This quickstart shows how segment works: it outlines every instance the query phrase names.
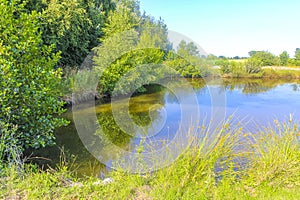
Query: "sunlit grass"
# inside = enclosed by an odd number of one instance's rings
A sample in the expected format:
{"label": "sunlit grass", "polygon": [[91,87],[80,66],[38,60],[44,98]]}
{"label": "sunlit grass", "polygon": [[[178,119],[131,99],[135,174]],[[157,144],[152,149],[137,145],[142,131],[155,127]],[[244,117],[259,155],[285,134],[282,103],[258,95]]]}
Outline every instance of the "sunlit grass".
{"label": "sunlit grass", "polygon": [[102,184],[96,177],[89,177],[78,179],[69,171],[67,166],[60,165],[57,170],[40,171],[29,166],[25,174],[20,175],[15,168],[6,169],[6,175],[0,179],[0,198],[49,199],[174,199],[299,199],[300,193],[300,145],[299,141],[300,131],[297,123],[291,118],[288,122],[282,123],[275,120],[272,127],[266,127],[256,134],[244,132],[242,128],[233,126],[228,122],[218,129],[213,131],[206,127],[191,128],[191,131],[197,131],[197,137],[191,137],[190,146],[176,161],[169,166],[153,172],[140,175],[128,173],[121,170],[114,170],[107,175],[115,181],[108,184]]}
{"label": "sunlit grass", "polygon": [[282,78],[299,79],[300,77],[300,70],[285,70],[287,69],[282,70],[278,69],[279,70],[269,69],[263,69],[263,77],[266,78]]}

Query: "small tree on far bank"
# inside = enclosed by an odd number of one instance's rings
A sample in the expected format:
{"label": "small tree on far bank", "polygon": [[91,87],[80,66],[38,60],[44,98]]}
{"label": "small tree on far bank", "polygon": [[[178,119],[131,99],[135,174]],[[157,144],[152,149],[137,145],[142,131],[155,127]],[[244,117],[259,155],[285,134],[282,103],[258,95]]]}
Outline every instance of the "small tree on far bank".
{"label": "small tree on far bank", "polygon": [[289,58],[289,53],[288,55],[287,51],[283,51],[285,52],[282,52],[279,56],[281,64],[282,65],[284,66],[287,65]]}
{"label": "small tree on far bank", "polygon": [[251,55],[253,56],[249,57],[252,58],[261,62],[262,64],[262,66],[276,66],[280,65],[280,59],[278,57],[271,53],[266,51],[258,51]]}
{"label": "small tree on far bank", "polygon": [[296,48],[295,55],[295,64],[296,66],[300,66],[300,48]]}
{"label": "small tree on far bank", "polygon": [[250,74],[259,73],[262,69],[263,62],[261,60],[254,58],[249,58],[245,63],[245,71]]}

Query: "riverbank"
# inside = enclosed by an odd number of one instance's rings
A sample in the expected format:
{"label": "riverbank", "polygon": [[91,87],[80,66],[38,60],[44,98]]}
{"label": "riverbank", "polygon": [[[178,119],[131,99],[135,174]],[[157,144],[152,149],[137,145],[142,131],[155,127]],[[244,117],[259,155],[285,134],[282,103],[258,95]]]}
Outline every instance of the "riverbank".
{"label": "riverbank", "polygon": [[[238,71],[233,73],[229,73],[221,74],[220,69],[216,68],[212,69],[210,76],[205,77],[206,80],[222,78],[226,79],[230,78],[247,79],[280,79],[285,80],[300,79],[300,67],[287,67],[281,66],[283,67],[263,67],[259,73],[247,73],[242,71]],[[98,102],[102,102],[105,103],[110,101],[110,98],[108,94],[99,94],[94,88],[90,88],[88,81],[88,77],[85,73],[81,73],[83,77],[84,87],[77,88],[75,89],[70,86],[66,83],[65,90],[68,92],[60,99],[65,102],[65,108],[73,106],[71,105],[84,103],[88,101],[94,100]],[[72,90],[74,90],[76,95],[72,95]],[[195,79],[201,79],[200,77]],[[73,77],[68,77],[71,79]],[[77,76],[80,77],[80,75]],[[189,79],[191,78],[186,78]]]}
{"label": "riverbank", "polygon": [[231,73],[226,73],[221,75],[222,78],[253,78],[260,79],[258,78],[279,79],[300,79],[300,68],[292,67],[263,67],[261,71],[257,73],[247,73],[242,71],[238,71]]}
{"label": "riverbank", "polygon": [[[288,122],[280,124],[275,120],[273,127],[264,129],[261,133],[253,135],[243,131],[241,127],[232,127],[228,124],[224,124],[223,128],[216,132],[214,140],[203,139],[199,140],[191,139],[191,147],[178,159],[170,166],[152,173],[140,175],[123,172],[119,169],[112,172],[107,175],[112,180],[106,183],[94,177],[77,178],[75,174],[69,170],[67,162],[63,162],[54,170],[41,171],[34,167],[25,166],[23,173],[12,167],[5,169],[4,174],[0,180],[1,186],[0,198],[5,199],[297,199],[300,194],[300,161],[299,126],[291,118]],[[197,133],[203,137],[208,134],[207,130],[203,130]]]}
{"label": "riverbank", "polygon": [[284,68],[282,67],[278,69],[272,68],[264,68],[263,71],[263,78],[273,78],[281,79],[279,78],[292,79],[300,79],[300,68]]}

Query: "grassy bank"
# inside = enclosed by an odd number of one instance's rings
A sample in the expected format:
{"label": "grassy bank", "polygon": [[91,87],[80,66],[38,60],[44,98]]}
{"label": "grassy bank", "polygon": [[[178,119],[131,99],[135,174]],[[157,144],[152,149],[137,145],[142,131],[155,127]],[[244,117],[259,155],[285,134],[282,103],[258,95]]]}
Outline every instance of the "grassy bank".
{"label": "grassy bank", "polygon": [[272,69],[263,69],[263,77],[268,78],[287,78],[296,79],[300,79],[300,70],[292,70],[280,69],[276,70]]}
{"label": "grassy bank", "polygon": [[269,68],[265,68],[260,71],[261,72],[255,73],[247,73],[243,71],[235,71],[231,73],[228,73],[222,74],[223,79],[224,78],[262,78],[281,79],[300,79],[300,70],[286,69],[277,69]]}
{"label": "grassy bank", "polygon": [[170,166],[150,174],[136,175],[127,173],[120,170],[113,171],[109,175],[114,181],[106,184],[102,181],[92,177],[77,179],[75,174],[72,174],[64,163],[55,170],[40,171],[34,167],[25,167],[23,172],[11,167],[3,171],[3,175],[0,181],[0,198],[5,199],[129,199],[299,199],[300,193],[300,158],[299,127],[291,120],[286,123],[280,124],[275,120],[272,128],[263,129],[260,133],[254,134],[245,132],[239,127],[233,127],[225,123],[222,128],[211,133],[203,127],[196,130],[200,138],[191,138],[190,148]]}

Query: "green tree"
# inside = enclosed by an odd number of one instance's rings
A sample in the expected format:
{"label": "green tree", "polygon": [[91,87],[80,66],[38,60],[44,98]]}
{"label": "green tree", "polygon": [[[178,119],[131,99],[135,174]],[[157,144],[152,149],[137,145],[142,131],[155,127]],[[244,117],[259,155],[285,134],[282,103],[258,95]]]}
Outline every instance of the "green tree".
{"label": "green tree", "polygon": [[86,11],[77,0],[64,0],[60,1],[54,0],[50,0],[47,7],[42,14],[43,18],[42,23],[43,40],[45,45],[54,44],[56,52],[61,52],[61,58],[59,61],[59,65],[61,66],[78,67],[89,52],[88,48],[90,43],[89,30],[92,26],[92,22],[88,17]]}
{"label": "green tree", "polygon": [[140,26],[139,25],[141,16],[139,8],[139,4],[137,1],[133,0],[122,0],[118,2],[116,6],[116,10],[112,11],[108,14],[107,21],[104,28],[103,29],[104,35],[102,39],[101,37],[101,41],[103,41],[106,39],[111,37],[116,34],[124,32],[130,30],[135,29]]}
{"label": "green tree", "polygon": [[279,56],[281,63],[281,65],[285,66],[286,65],[287,65],[289,58],[289,53],[288,55],[287,51],[283,51],[285,52],[282,52]]}
{"label": "green tree", "polygon": [[64,110],[62,109],[63,103],[59,100],[60,92],[57,88],[60,81],[60,71],[54,69],[60,55],[51,53],[54,47],[43,45],[37,19],[41,16],[35,12],[29,13],[24,9],[25,3],[15,0],[3,0],[0,4],[0,25],[0,116],[0,120],[9,126],[10,129],[16,128],[16,137],[19,146],[23,148],[32,147],[37,148],[54,144],[54,137],[53,132],[55,128],[66,124],[66,121],[58,117]]}
{"label": "green tree", "polygon": [[104,27],[104,23],[109,11],[115,9],[115,3],[110,0],[64,0],[60,1],[54,0],[29,0],[25,7],[28,13],[32,11],[42,12],[40,19],[41,23],[40,27],[43,32],[42,38],[45,44],[48,45],[55,44],[55,52],[61,52],[61,58],[59,61],[59,66],[75,68],[81,65],[81,64],[92,48],[98,45],[100,41],[97,39],[103,36],[102,28]]}
{"label": "green tree", "polygon": [[184,57],[195,56],[199,56],[199,51],[197,47],[193,42],[187,43],[185,43],[187,42],[183,40],[179,43],[177,52],[180,56]]}
{"label": "green tree", "polygon": [[[100,74],[114,61],[119,57],[122,52],[126,52],[131,50],[137,45],[138,41],[138,33],[136,30],[138,26],[140,14],[138,10],[132,9],[137,7],[135,0],[130,2],[134,5],[129,5],[127,1],[123,1],[126,3],[122,4],[123,0],[116,5],[116,10],[112,11],[108,14],[107,23],[105,24],[105,28],[103,28],[104,35],[101,39],[101,46],[94,48],[96,55],[94,59],[97,70],[99,70]],[[125,5],[129,6],[127,7]]]}
{"label": "green tree", "polygon": [[142,16],[142,20],[138,30],[139,33],[140,31],[140,37],[138,47],[141,48],[150,48],[148,47],[164,50],[169,50],[170,48],[170,44],[168,40],[168,34],[166,25],[165,25],[161,19],[157,21],[153,18],[145,14]]}
{"label": "green tree", "polygon": [[300,48],[297,48],[295,52],[295,59],[298,61],[300,61]]}
{"label": "green tree", "polygon": [[257,53],[257,52],[261,52],[262,51],[257,51],[251,50],[253,51],[248,52],[249,56],[251,57]]}
{"label": "green tree", "polygon": [[179,44],[177,50],[177,54],[174,52],[170,51],[165,62],[165,64],[175,69],[181,76],[195,78],[200,77],[204,77],[210,74],[209,68],[211,60],[210,61],[204,58],[200,58],[199,50],[196,45],[192,42],[188,43],[186,41],[182,40]]}
{"label": "green tree", "polygon": [[[164,49],[168,48],[167,32],[166,27],[162,21],[156,21],[148,16],[140,14],[138,1],[130,0],[125,0],[117,2],[116,10],[109,13],[107,23],[105,28],[103,28],[104,36],[101,40],[102,45],[94,49],[96,55],[94,59],[97,73],[101,75],[99,83],[99,91],[102,93],[112,94],[113,89],[117,89],[119,93],[124,94],[132,91],[133,87],[140,82],[149,82],[159,78],[161,72],[157,66],[150,65],[147,67],[154,67],[153,73],[145,74],[140,70],[136,71],[136,84],[129,84],[131,83],[129,79],[124,85],[120,85],[116,88],[116,84],[122,76],[126,74],[129,70],[144,64],[160,64],[163,62],[165,54]],[[141,91],[145,88],[141,87]]]}
{"label": "green tree", "polygon": [[255,59],[262,63],[263,66],[276,66],[280,64],[280,59],[273,54],[269,52],[263,51],[257,51],[256,53],[251,56],[251,58]]}
{"label": "green tree", "polygon": [[217,56],[213,54],[209,54],[206,59],[209,60],[210,60],[214,61],[218,59],[218,57]]}
{"label": "green tree", "polygon": [[85,9],[87,17],[90,21],[91,22],[89,27],[85,27],[87,28],[89,39],[88,37],[89,42],[88,49],[89,51],[93,48],[99,45],[99,38],[103,37],[103,33],[102,29],[104,26],[104,24],[109,12],[110,11],[115,9],[115,3],[110,0],[80,0],[81,4],[84,9]]}

